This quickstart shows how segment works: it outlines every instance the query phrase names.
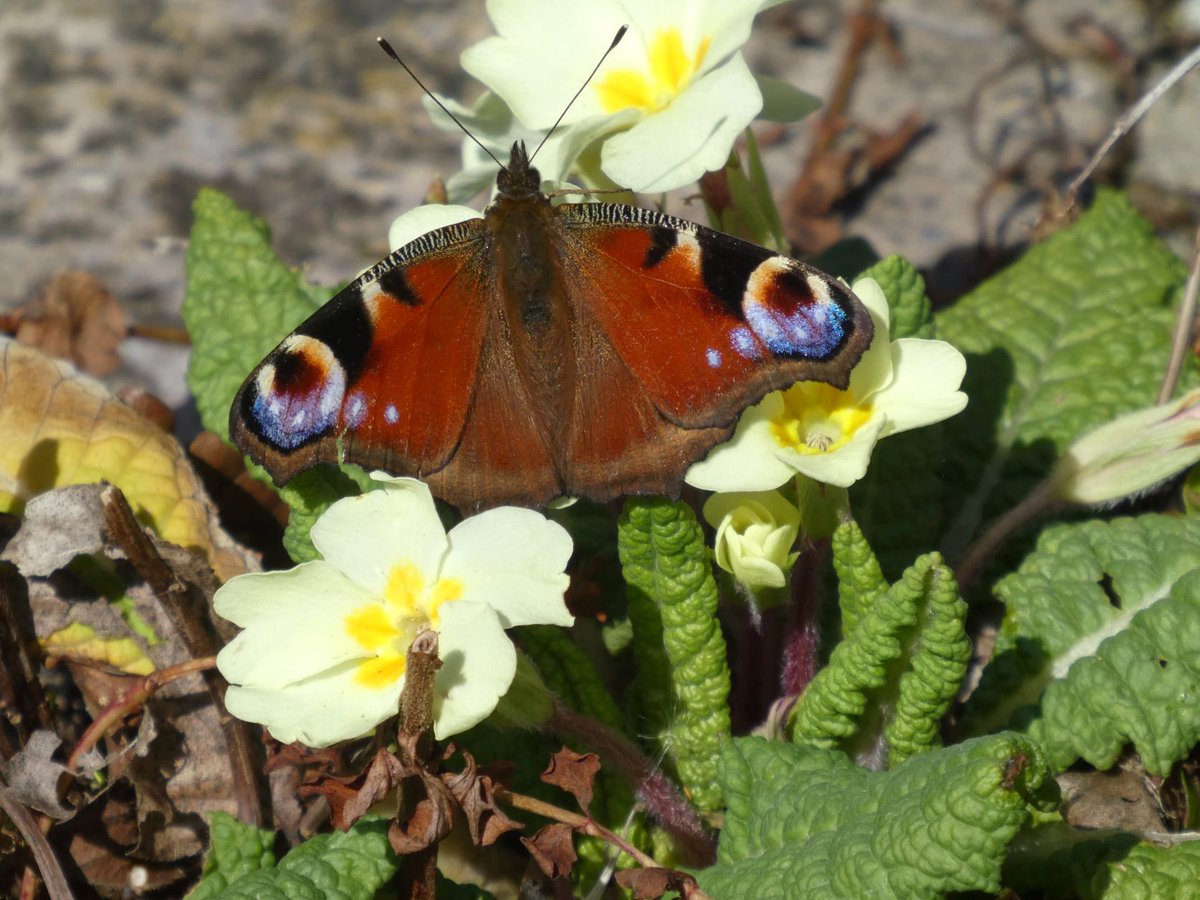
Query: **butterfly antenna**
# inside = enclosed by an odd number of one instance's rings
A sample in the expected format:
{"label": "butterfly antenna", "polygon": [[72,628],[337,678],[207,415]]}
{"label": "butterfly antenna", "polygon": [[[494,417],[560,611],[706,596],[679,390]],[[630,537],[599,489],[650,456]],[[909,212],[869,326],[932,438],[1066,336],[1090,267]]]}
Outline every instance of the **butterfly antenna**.
{"label": "butterfly antenna", "polygon": [[380,36],[376,40],[385,53],[403,68],[408,75],[413,79],[424,92],[463,132],[470,139],[492,158],[503,171],[508,169],[496,155],[474,136],[466,127],[439,99],[421,80],[415,73],[398,55],[386,39]]}
{"label": "butterfly antenna", "polygon": [[573,104],[593,78],[610,53],[616,48],[628,30],[628,26],[622,25],[616,33],[611,43],[591,72],[560,114],[558,118],[529,157],[530,164],[561,122]]}

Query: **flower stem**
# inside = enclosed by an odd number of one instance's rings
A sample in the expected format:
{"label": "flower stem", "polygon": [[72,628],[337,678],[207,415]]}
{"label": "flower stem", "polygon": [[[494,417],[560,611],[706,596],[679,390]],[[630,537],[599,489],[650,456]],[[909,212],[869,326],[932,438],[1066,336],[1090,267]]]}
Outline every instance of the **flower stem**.
{"label": "flower stem", "polygon": [[993,522],[983,534],[970,545],[964,553],[955,573],[961,594],[965,595],[1001,545],[1014,533],[1036,518],[1058,505],[1056,495],[1059,484],[1056,479],[1047,478],[1033,488],[1025,498]]}
{"label": "flower stem", "polygon": [[694,810],[673,782],[635,745],[623,735],[595,719],[575,712],[556,700],[553,712],[543,726],[561,734],[578,738],[600,755],[602,759],[634,786],[638,797],[650,815],[663,825],[675,840],[681,855],[688,864],[699,866],[711,865],[715,858],[715,849],[712,838]]}

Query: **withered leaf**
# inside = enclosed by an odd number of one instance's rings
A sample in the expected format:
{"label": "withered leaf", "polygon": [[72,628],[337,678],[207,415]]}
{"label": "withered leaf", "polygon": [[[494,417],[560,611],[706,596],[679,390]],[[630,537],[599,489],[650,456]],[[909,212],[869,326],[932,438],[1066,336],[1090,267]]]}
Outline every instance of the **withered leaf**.
{"label": "withered leaf", "polygon": [[465,766],[462,772],[442,774],[442,778],[466,816],[472,840],[478,846],[485,847],[491,845],[506,832],[523,829],[525,825],[508,817],[496,804],[494,795],[496,783],[494,771],[479,767],[471,755],[463,750]]}
{"label": "withered leaf", "polygon": [[301,796],[307,797],[316,794],[325,796],[330,806],[332,822],[338,830],[346,830],[367,812],[371,807],[385,798],[408,774],[400,761],[395,755],[381,749],[362,773],[352,777],[343,777],[324,775],[298,789]]}
{"label": "withered leaf", "polygon": [[[137,677],[186,662],[199,655],[191,650],[192,639],[179,628],[179,619],[152,587],[122,566],[106,567],[107,561],[128,558],[125,547],[113,544],[100,511],[110,486],[78,485],[37,496],[27,507],[22,527],[4,551],[28,576],[28,598],[37,638],[48,653],[62,657],[93,718],[137,684]],[[141,723],[138,740],[128,745],[125,730],[111,731],[104,741],[111,754],[109,777],[132,785],[138,838],[133,845],[146,861],[166,862],[200,853],[208,839],[203,814],[218,809],[237,815],[253,798],[239,788],[235,760],[224,715],[213,706],[212,694],[201,674],[190,674],[162,685],[140,709]],[[213,581],[210,568],[197,557],[147,536],[135,522],[137,533],[147,541],[173,582]],[[80,551],[87,555],[64,570],[52,571]],[[128,619],[107,601],[119,598],[125,605]],[[169,593],[171,601],[179,600],[186,591]],[[206,595],[197,588],[196,601],[202,605]],[[54,544],[56,532],[65,542]],[[128,746],[129,753],[112,753]],[[196,624],[188,617],[185,629]]]}
{"label": "withered leaf", "polygon": [[108,374],[120,366],[121,361],[116,351],[127,332],[125,320],[117,301],[93,275],[80,271],[66,271],[52,278],[44,287],[39,297],[16,312],[18,321],[15,338],[21,343],[38,349],[50,356],[70,360],[83,371],[96,376]]}
{"label": "withered leaf", "polygon": [[397,854],[410,854],[419,852],[442,840],[452,830],[455,801],[450,791],[440,778],[425,771],[418,771],[404,779],[402,787],[408,812],[390,826],[388,834],[390,844]]}
{"label": "withered leaf", "polygon": [[66,772],[64,765],[52,759],[62,743],[58,736],[46,730],[38,730],[32,734],[27,744],[10,759],[0,763],[0,771],[5,783],[3,789],[23,805],[56,819],[62,819],[71,815],[72,810],[61,801],[58,789],[60,779]]}
{"label": "withered leaf", "polygon": [[692,896],[697,892],[698,886],[694,878],[688,874],[667,868],[647,867],[616,872],[616,881],[620,887],[632,891],[636,900],[652,900],[661,896],[669,890],[679,893],[684,898]]}
{"label": "withered leaf", "polygon": [[552,880],[568,876],[577,857],[573,844],[573,828],[563,823],[552,823],[539,830],[532,839],[522,837],[521,841],[530,852],[544,873]]}
{"label": "withered leaf", "polygon": [[58,487],[109,481],[121,489],[140,520],[169,542],[203,553],[222,581],[258,566],[220,527],[215,510],[177,442],[113,396],[104,386],[68,365],[0,336],[0,487],[0,512],[21,512],[29,499]]}
{"label": "withered leaf", "polygon": [[565,747],[553,755],[547,769],[539,776],[543,782],[556,786],[572,794],[581,808],[587,813],[593,795],[594,780],[601,767],[599,757],[593,753],[581,754]]}

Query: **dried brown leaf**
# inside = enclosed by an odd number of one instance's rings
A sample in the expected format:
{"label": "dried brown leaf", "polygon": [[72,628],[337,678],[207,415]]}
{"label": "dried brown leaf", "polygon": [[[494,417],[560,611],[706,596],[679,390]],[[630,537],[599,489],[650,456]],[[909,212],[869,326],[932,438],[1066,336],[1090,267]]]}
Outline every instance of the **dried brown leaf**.
{"label": "dried brown leaf", "polygon": [[341,777],[325,775],[299,789],[300,796],[323,795],[328,801],[334,826],[340,830],[346,830],[373,806],[385,798],[407,775],[405,768],[395,755],[381,749],[362,773],[352,777]]}
{"label": "dried brown leaf", "polygon": [[688,874],[666,868],[647,867],[616,872],[616,881],[620,887],[632,891],[636,900],[650,900],[663,896],[668,890],[676,892],[685,898],[692,896],[697,892],[698,886],[694,878]]}
{"label": "dried brown leaf", "polygon": [[38,298],[17,312],[18,320],[16,339],[23,344],[34,347],[51,356],[72,361],[82,371],[98,376],[107,374],[118,368],[121,362],[117,349],[127,332],[125,320],[117,301],[93,275],[79,271],[66,271],[49,280]]}
{"label": "dried brown leaf", "polygon": [[184,548],[194,548],[205,555],[221,580],[258,568],[256,562],[225,533],[199,481],[176,441],[112,396],[104,386],[61,362],[0,336],[0,498],[0,512],[20,512],[31,498],[61,486],[110,481],[122,490],[140,520],[152,527],[159,536]]}
{"label": "dried brown leaf", "polygon": [[544,873],[551,879],[562,878],[568,876],[577,857],[573,844],[573,828],[563,823],[552,823],[539,830],[532,839],[521,837],[522,843],[529,851]]}
{"label": "dried brown leaf", "polygon": [[[138,677],[194,659],[191,636],[178,627],[179,617],[149,585],[120,564],[105,572],[129,605],[129,621],[108,601],[103,579],[60,568],[78,553],[121,561],[126,548],[111,543],[103,511],[111,486],[78,485],[41,495],[28,504],[23,525],[4,552],[28,573],[28,598],[37,637],[48,654],[63,658],[93,718],[141,683]],[[242,816],[253,799],[240,786],[225,717],[212,703],[212,693],[201,675],[194,674],[166,683],[142,706],[138,741],[130,743],[124,730],[112,731],[106,739],[112,779],[126,779],[133,787],[139,838],[136,847],[150,861],[168,861],[199,853],[207,843],[203,815],[217,809]],[[169,580],[183,589],[166,591],[172,603],[193,592],[184,583],[207,582],[211,592],[212,572],[198,557],[150,537],[133,523]],[[131,628],[132,620],[157,639],[149,642],[142,631]],[[204,590],[196,598],[203,616]],[[196,623],[190,617],[183,625],[190,630]]]}
{"label": "dried brown leaf", "polygon": [[61,801],[59,783],[66,770],[62,763],[51,758],[60,750],[61,742],[58,736],[49,731],[39,730],[34,733],[26,745],[12,758],[0,763],[0,772],[3,776],[4,786],[0,788],[23,805],[56,819],[63,819],[71,815],[72,809]]}
{"label": "dried brown leaf", "polygon": [[440,778],[425,771],[419,771],[405,779],[402,788],[408,812],[390,826],[388,834],[390,844],[397,854],[413,854],[425,850],[440,841],[451,831],[456,803],[450,791]]}
{"label": "dried brown leaf", "polygon": [[491,845],[504,833],[522,829],[524,825],[510,818],[497,805],[494,797],[496,785],[495,774],[491,770],[478,767],[473,757],[464,751],[465,766],[463,772],[442,774],[443,780],[466,816],[472,840],[478,846],[485,847]]}
{"label": "dried brown leaf", "polygon": [[599,757],[593,753],[582,754],[565,747],[552,756],[550,763],[540,777],[543,782],[561,788],[574,796],[581,809],[587,812],[593,796],[594,779],[601,768]]}

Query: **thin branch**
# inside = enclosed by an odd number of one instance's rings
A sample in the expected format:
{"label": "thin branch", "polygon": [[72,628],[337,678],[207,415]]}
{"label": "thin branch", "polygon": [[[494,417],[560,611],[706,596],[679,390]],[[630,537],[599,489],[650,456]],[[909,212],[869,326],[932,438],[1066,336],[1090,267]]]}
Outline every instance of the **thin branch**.
{"label": "thin branch", "polygon": [[1196,319],[1198,293],[1200,293],[1200,229],[1197,229],[1190,271],[1183,300],[1180,307],[1175,327],[1170,359],[1156,401],[1160,405],[1169,401],[1175,390],[1190,347]]}
{"label": "thin branch", "polygon": [[[117,487],[110,485],[100,494],[108,538],[120,546],[138,573],[149,585],[177,630],[188,653],[198,661],[215,655],[221,647],[210,616],[211,601],[197,586],[180,578],[164,558],[135,516],[126,498]],[[220,726],[229,751],[231,775],[238,800],[239,818],[252,825],[261,825],[272,820],[256,751],[259,745],[253,740],[247,724],[224,713],[225,682],[211,670],[201,671],[208,691],[219,714]]]}
{"label": "thin branch", "polygon": [[214,669],[216,665],[215,656],[191,660],[162,669],[140,679],[117,700],[107,706],[93,721],[82,735],[66,762],[65,768],[72,773],[76,771],[81,757],[95,747],[103,737],[123,719],[141,708],[147,700],[163,687],[179,678]]}
{"label": "thin branch", "polygon": [[22,878],[21,897],[34,896],[39,875],[51,900],[72,900],[73,895],[60,864],[44,833],[42,825],[50,821],[45,816],[35,817],[28,808],[16,800],[6,785],[0,784],[0,808],[20,834],[33,855],[38,870],[27,867]]}
{"label": "thin branch", "polygon": [[661,864],[640,850],[626,839],[601,825],[589,817],[554,805],[533,797],[504,790],[496,790],[496,797],[514,807],[568,825],[582,833],[601,838],[617,847],[644,867],[661,868]]}
{"label": "thin branch", "polygon": [[964,596],[1003,543],[1014,533],[1039,516],[1054,508],[1058,504],[1055,496],[1058,484],[1055,480],[1048,478],[1041,482],[1021,501],[993,522],[984,533],[971,544],[964,553],[955,573],[961,591]]}
{"label": "thin branch", "polygon": [[1092,175],[1102,160],[1117,141],[1129,132],[1162,95],[1200,63],[1200,46],[1197,46],[1153,87],[1145,94],[1117,121],[1108,137],[1095,153],[1087,165],[1072,182],[1065,193],[1063,206],[1059,213],[1064,215],[1073,208],[1077,194],[1083,185]]}

